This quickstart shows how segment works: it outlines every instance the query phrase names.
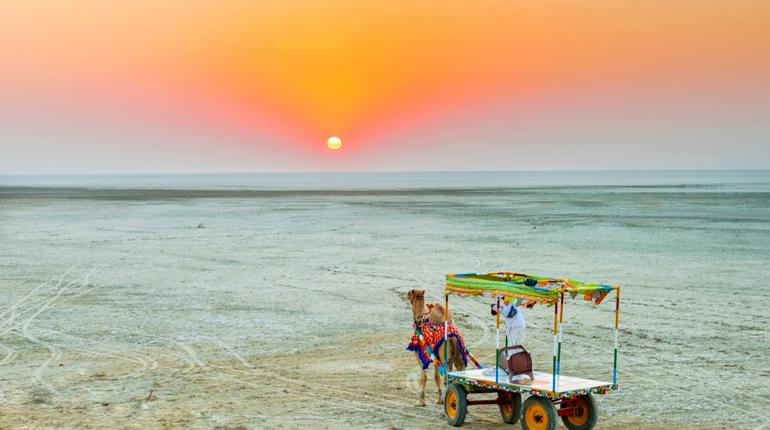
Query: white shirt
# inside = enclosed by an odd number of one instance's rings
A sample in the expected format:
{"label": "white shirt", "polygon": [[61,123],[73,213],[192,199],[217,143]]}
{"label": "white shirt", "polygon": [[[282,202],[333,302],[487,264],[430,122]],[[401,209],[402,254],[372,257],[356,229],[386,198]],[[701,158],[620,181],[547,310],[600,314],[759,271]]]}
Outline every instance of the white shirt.
{"label": "white shirt", "polygon": [[510,313],[512,308],[515,308],[518,301],[514,301],[502,307],[501,315],[504,319],[507,327],[525,328],[526,325],[524,316],[523,307],[516,308],[516,314],[510,318],[506,316]]}

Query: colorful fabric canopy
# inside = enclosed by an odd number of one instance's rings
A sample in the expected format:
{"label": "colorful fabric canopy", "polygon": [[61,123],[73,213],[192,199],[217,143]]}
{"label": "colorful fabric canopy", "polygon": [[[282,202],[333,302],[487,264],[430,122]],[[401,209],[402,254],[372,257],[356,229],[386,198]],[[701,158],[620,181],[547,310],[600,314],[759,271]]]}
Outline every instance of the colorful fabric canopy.
{"label": "colorful fabric canopy", "polygon": [[619,286],[581,282],[573,279],[543,277],[510,272],[491,272],[484,274],[469,273],[461,274],[446,274],[446,280],[445,295],[452,293],[463,295],[505,296],[539,301],[545,303],[554,303],[562,292],[573,297],[580,295],[598,305],[613,289],[619,289]]}

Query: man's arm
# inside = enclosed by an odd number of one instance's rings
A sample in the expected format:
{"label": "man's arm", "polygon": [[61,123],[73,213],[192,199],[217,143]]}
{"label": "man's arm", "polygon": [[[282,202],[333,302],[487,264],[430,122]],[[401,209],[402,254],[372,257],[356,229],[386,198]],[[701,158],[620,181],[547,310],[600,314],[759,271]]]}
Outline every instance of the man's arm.
{"label": "man's arm", "polygon": [[511,302],[503,307],[502,310],[501,315],[505,317],[510,318],[514,317],[517,313],[518,311],[516,308],[515,302]]}

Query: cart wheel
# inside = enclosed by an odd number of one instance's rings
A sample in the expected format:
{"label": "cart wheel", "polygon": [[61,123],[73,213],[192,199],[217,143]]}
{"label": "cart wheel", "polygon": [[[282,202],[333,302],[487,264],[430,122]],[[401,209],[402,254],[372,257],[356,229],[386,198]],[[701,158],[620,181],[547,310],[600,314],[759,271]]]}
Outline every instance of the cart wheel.
{"label": "cart wheel", "polygon": [[590,394],[588,395],[580,396],[568,403],[562,403],[562,407],[575,407],[576,409],[574,415],[566,416],[561,417],[564,424],[570,430],[592,430],[596,424],[598,418],[597,407],[594,397]]}
{"label": "cart wheel", "polygon": [[521,400],[521,393],[498,392],[499,409],[504,422],[508,424],[516,424],[520,418],[522,405]]}
{"label": "cart wheel", "polygon": [[465,419],[467,411],[467,396],[464,388],[458,384],[452,383],[447,387],[444,402],[444,407],[447,418],[448,424],[455,427],[462,425]]}
{"label": "cart wheel", "polygon": [[557,427],[557,412],[555,407],[549,399],[537,396],[530,396],[523,402],[522,419],[522,426],[524,430],[555,430]]}

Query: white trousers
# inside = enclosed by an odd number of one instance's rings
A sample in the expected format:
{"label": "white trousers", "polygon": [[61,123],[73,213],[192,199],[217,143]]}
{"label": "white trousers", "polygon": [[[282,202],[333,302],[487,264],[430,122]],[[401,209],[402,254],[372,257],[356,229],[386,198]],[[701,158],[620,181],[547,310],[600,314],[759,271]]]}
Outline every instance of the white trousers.
{"label": "white trousers", "polygon": [[518,345],[522,345],[524,341],[525,337],[525,327],[508,327],[507,325],[506,330],[508,341],[508,346]]}

